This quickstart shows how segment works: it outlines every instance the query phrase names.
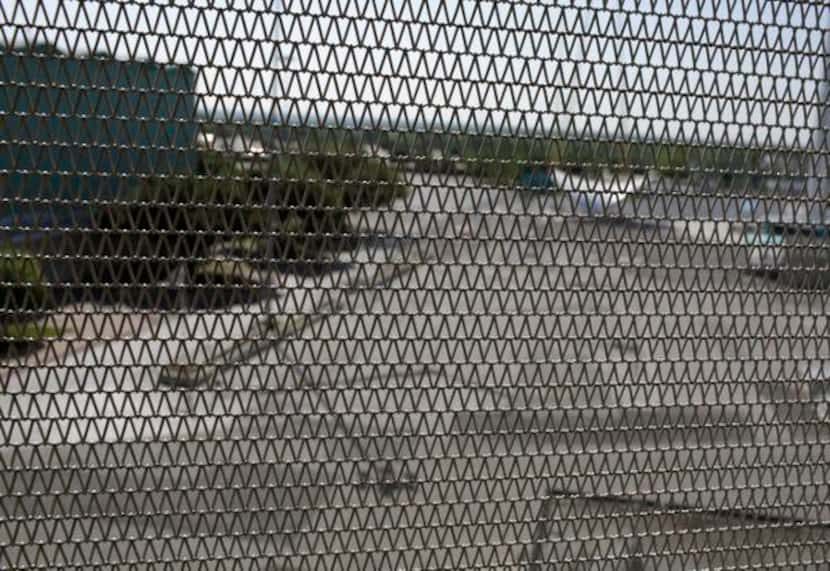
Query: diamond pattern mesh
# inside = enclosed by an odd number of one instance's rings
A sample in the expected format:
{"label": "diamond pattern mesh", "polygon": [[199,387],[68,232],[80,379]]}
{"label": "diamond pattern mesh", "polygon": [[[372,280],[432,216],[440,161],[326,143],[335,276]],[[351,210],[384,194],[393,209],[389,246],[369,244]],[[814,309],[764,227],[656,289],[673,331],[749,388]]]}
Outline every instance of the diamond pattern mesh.
{"label": "diamond pattern mesh", "polygon": [[827,3],[802,1],[504,2],[314,1],[72,2],[61,0],[1,0],[0,16],[0,568],[397,569],[673,569],[826,568],[830,552],[830,367],[827,143]]}

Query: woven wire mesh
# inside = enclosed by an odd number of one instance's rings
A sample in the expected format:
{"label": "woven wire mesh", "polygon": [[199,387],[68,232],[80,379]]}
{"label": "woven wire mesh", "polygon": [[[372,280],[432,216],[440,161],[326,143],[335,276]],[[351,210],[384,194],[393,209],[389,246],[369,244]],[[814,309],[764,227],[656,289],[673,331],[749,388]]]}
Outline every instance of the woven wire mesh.
{"label": "woven wire mesh", "polygon": [[827,233],[827,3],[782,1],[522,2],[125,1],[1,0],[0,19],[0,569],[114,567],[318,569],[669,569],[826,568],[830,554],[828,483],[830,237]]}

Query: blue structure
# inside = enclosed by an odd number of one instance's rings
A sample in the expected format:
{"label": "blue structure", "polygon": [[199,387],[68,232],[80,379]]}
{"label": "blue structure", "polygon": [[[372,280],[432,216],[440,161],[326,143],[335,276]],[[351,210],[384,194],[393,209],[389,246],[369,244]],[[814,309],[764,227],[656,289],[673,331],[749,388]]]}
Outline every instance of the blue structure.
{"label": "blue structure", "polygon": [[519,176],[519,183],[522,187],[533,190],[550,190],[556,187],[555,186],[554,182],[548,171],[542,168],[536,168],[526,167]]}
{"label": "blue structure", "polygon": [[168,66],[136,61],[119,61],[99,56],[71,57],[56,52],[18,51],[0,52],[0,226],[26,226],[45,227],[87,219],[93,210],[87,201],[113,198],[133,187],[138,176],[159,175],[189,171],[196,166],[194,107],[194,71],[184,66]]}

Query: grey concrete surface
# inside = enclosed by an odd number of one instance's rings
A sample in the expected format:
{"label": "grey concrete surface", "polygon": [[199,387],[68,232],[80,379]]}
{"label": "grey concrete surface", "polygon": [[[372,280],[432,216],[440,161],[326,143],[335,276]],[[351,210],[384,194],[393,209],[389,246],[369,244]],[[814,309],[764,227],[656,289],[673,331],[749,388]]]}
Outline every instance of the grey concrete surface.
{"label": "grey concrete surface", "polygon": [[[830,358],[826,293],[790,291],[744,271],[749,254],[729,226],[700,225],[699,216],[668,215],[662,224],[576,219],[563,196],[481,188],[456,178],[413,175],[411,197],[386,211],[356,214],[354,222],[375,239],[346,258],[356,269],[310,282],[289,282],[272,308],[278,323],[257,333],[258,340],[241,354],[216,350],[216,341],[229,344],[249,336],[251,316],[192,316],[202,333],[168,324],[94,349],[64,364],[7,371],[0,400],[0,484],[0,568],[27,560],[57,567],[74,561],[204,563],[206,568],[222,568],[222,558],[235,558],[241,568],[408,569],[519,568],[556,569],[718,569],[770,563],[820,567],[829,559],[828,426],[818,416],[805,372]],[[212,365],[207,384],[192,390],[159,388],[157,375],[168,364]],[[289,317],[301,318],[302,328],[285,326]],[[168,351],[167,340],[175,338],[179,353]]]}

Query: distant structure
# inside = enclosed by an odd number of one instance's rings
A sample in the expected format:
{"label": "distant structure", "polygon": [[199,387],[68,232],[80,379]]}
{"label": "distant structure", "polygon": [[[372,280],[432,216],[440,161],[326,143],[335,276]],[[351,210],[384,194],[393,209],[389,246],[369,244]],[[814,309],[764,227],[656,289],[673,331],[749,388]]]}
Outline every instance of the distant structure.
{"label": "distant structure", "polygon": [[816,119],[812,127],[811,145],[814,153],[805,170],[807,202],[798,206],[792,217],[798,222],[807,222],[824,226],[830,223],[830,166],[830,102],[830,32],[828,28],[830,22],[825,21],[823,31],[823,52],[821,60],[821,80],[818,90],[819,101],[815,115]]}
{"label": "distant structure", "polygon": [[92,215],[89,201],[112,199],[134,186],[137,177],[185,172],[196,167],[194,73],[190,68],[135,61],[120,61],[101,55],[73,56],[64,54],[49,45],[36,48],[10,48],[0,51],[0,182],[5,190],[0,195],[0,226],[41,228],[64,224],[76,224]]}
{"label": "distant structure", "polygon": [[817,153],[817,158],[814,162],[810,180],[808,184],[808,190],[810,197],[827,199],[830,195],[830,168],[828,168],[828,150],[830,150],[830,104],[830,33],[825,29],[823,36],[824,51],[821,65],[822,69],[822,81],[819,87],[819,97],[818,120],[813,133],[812,143]]}

